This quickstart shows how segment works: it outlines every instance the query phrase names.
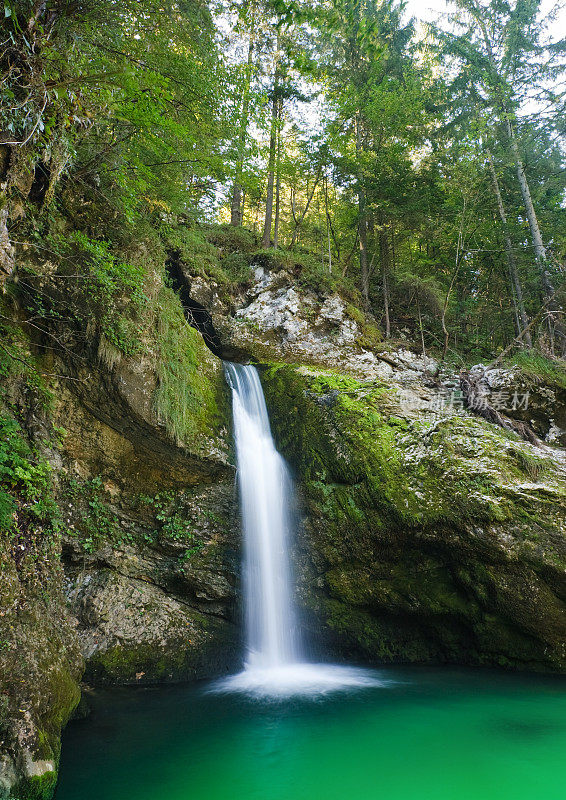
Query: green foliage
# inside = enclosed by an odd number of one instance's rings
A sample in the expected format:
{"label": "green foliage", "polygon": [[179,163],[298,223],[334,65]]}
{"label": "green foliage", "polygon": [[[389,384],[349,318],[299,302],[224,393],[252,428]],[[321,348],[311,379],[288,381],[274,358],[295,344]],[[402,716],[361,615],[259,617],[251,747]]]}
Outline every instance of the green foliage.
{"label": "green foliage", "polygon": [[163,228],[163,235],[168,250],[176,253],[189,273],[213,280],[221,286],[230,289],[242,284],[246,284],[251,279],[250,252],[255,248],[255,240],[252,234],[245,229],[219,225],[194,227],[187,224],[180,224]]}
{"label": "green foliage", "polygon": [[556,386],[566,389],[566,362],[563,360],[551,359],[535,352],[522,352],[517,354],[507,362],[510,368],[518,366],[521,371],[527,378],[536,383],[542,383],[552,386]]}
{"label": "green foliage", "polygon": [[109,495],[105,488],[101,476],[86,480],[71,479],[65,487],[63,496],[69,507],[69,511],[73,516],[73,521],[67,527],[67,532],[80,543],[85,552],[90,553],[94,552],[105,543],[122,544],[128,541],[132,541],[132,537],[121,529],[118,516],[111,508]]}
{"label": "green foliage", "polygon": [[205,228],[206,237],[207,241],[214,245],[220,252],[220,257],[224,253],[231,254],[237,252],[244,254],[249,254],[253,252],[257,249],[257,237],[248,229],[241,227],[237,227],[230,225],[210,225]]}
{"label": "green foliage", "polygon": [[324,293],[330,293],[343,290],[346,294],[348,288],[347,284],[338,276],[329,272],[328,267],[324,265],[320,259],[315,256],[305,253],[296,255],[294,269],[298,271],[298,283],[305,288]]}
{"label": "green foliage", "polygon": [[7,400],[6,394],[12,380],[22,378],[42,408],[47,409],[52,401],[53,397],[40,367],[40,362],[30,351],[30,343],[17,321],[17,316],[14,312],[14,308],[7,302],[6,297],[0,300],[0,399]]}
{"label": "green foliage", "polygon": [[191,273],[204,277],[212,273],[218,267],[217,251],[214,245],[208,241],[202,229],[187,225],[172,225],[163,227],[163,233],[166,244],[168,250],[178,253],[179,258]]}
{"label": "green foliage", "polygon": [[[166,253],[177,253],[189,272],[218,283],[226,298],[251,281],[253,264],[289,271],[303,288],[319,293],[341,292],[358,310],[371,311],[384,335],[418,338],[424,348],[438,353],[446,342],[467,361],[499,353],[516,335],[517,288],[509,279],[506,234],[510,237],[528,319],[540,311],[541,268],[534,260],[512,144],[515,137],[545,242],[549,242],[549,274],[560,298],[561,264],[566,246],[563,200],[566,183],[559,98],[548,87],[560,84],[564,71],[564,44],[544,38],[553,31],[541,18],[539,3],[460,0],[446,30],[431,29],[428,39],[415,36],[416,27],[398,0],[358,4],[343,0],[327,5],[276,7],[261,2],[235,9],[231,35],[220,35],[208,4],[195,0],[163,3],[158,10],[133,0],[46,4],[9,1],[3,23],[6,45],[0,56],[2,74],[0,123],[8,138],[5,198],[15,239],[68,260],[57,302],[43,308],[54,321],[96,319],[108,359],[140,353],[146,347],[156,312],[153,290]],[[278,212],[277,247],[258,250],[266,201],[265,165],[271,152]],[[209,223],[213,219],[227,219],[229,193],[235,181],[244,190],[244,227]],[[490,146],[507,214],[505,226],[498,216],[485,154]],[[376,347],[381,336],[375,326],[365,326],[360,345]],[[534,91],[548,101],[541,116],[528,112]],[[304,107],[316,94],[320,101],[316,125]],[[42,311],[36,279],[35,311]],[[149,266],[138,250],[151,249]],[[71,292],[65,279],[78,273]],[[533,335],[546,336],[543,322]]]}
{"label": "green foliage", "polygon": [[5,5],[10,12],[3,20],[4,36],[12,45],[2,50],[0,62],[4,76],[0,121],[15,142],[25,142],[25,155],[31,164],[40,156],[56,180],[66,170],[71,186],[94,198],[99,192],[123,219],[130,222],[152,210],[162,212],[194,210],[212,191],[211,178],[223,175],[222,139],[229,122],[226,98],[225,69],[219,58],[213,22],[207,5],[196,0],[181,3],[167,2],[157,10],[134,1],[94,0],[79,4],[38,5],[30,0]]}
{"label": "green foliage", "polygon": [[[75,296],[71,295],[70,312],[81,316],[86,324],[91,319],[97,320],[102,335],[119,351],[126,355],[132,355],[140,351],[140,319],[148,307],[150,301],[143,288],[148,275],[140,264],[127,263],[112,252],[112,246],[109,242],[91,238],[77,230],[70,235],[51,239],[50,244],[59,255],[61,266],[58,273],[59,280],[65,280],[70,268],[80,271],[81,281],[68,280]],[[52,294],[56,303],[44,311],[52,321],[64,315],[67,309],[59,308],[69,297],[68,291],[63,295]]]}
{"label": "green foliage", "polygon": [[35,521],[42,522],[53,520],[57,515],[57,508],[52,495],[52,482],[51,469],[48,463],[27,440],[18,422],[11,417],[0,416],[0,532],[7,533],[15,531],[18,524],[17,515],[20,511],[31,516]]}
{"label": "green foliage", "polygon": [[194,522],[191,514],[187,511],[186,500],[183,492],[177,491],[158,492],[155,496],[142,495],[139,500],[151,510],[157,527],[151,539],[154,543],[157,540],[179,543],[185,546],[180,561],[188,560],[202,549],[204,544],[194,529]]}

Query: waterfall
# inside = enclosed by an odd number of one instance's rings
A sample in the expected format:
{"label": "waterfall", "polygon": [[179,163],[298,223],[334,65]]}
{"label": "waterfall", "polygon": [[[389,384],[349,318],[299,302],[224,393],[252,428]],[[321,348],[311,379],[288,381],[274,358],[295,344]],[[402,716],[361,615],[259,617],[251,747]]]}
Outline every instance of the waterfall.
{"label": "waterfall", "polygon": [[293,485],[286,463],[275,447],[271,432],[268,414],[258,372],[254,366],[225,362],[226,377],[232,393],[233,418],[239,492],[244,544],[243,583],[246,624],[246,641],[247,653],[244,671],[220,682],[213,688],[220,691],[241,691],[262,696],[305,694],[316,694],[352,687],[383,685],[373,672],[356,668],[310,663],[304,660],[294,612],[292,575],[290,567],[289,546],[292,530]]}
{"label": "waterfall", "polygon": [[233,397],[233,414],[239,490],[244,538],[244,591],[248,656],[247,666],[265,668],[276,667],[296,661],[298,655],[294,641],[296,633],[292,610],[288,544],[290,528],[290,508],[292,500],[292,485],[286,464],[276,449],[272,438],[265,400],[257,371],[254,366],[226,363],[225,369]]}

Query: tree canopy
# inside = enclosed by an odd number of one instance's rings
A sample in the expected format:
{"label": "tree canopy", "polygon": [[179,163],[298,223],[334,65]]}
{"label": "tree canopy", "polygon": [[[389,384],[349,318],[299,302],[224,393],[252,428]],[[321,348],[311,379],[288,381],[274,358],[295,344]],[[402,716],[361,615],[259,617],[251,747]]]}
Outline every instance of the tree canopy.
{"label": "tree canopy", "polygon": [[453,0],[439,25],[426,25],[410,16],[406,3],[398,0],[244,0],[209,5],[203,0],[5,0],[2,24],[0,133],[2,218],[8,240],[23,238],[29,229],[49,238],[65,219],[88,236],[119,249],[129,237],[173,247],[179,222],[189,227],[214,222],[250,230],[258,248],[293,257],[310,288],[344,293],[365,313],[373,314],[384,339],[411,338],[444,357],[458,350],[461,359],[488,358],[508,347],[536,348],[555,358],[566,355],[564,106],[566,41],[557,38],[556,13],[543,16],[540,0]]}

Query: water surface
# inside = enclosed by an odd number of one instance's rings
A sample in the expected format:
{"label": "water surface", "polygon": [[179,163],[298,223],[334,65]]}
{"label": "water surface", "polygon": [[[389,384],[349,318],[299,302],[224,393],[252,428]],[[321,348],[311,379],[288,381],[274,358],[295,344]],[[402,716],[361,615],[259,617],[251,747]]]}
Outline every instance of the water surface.
{"label": "water surface", "polygon": [[436,669],[392,669],[378,672],[384,686],[308,699],[259,700],[238,694],[210,694],[208,685],[110,690],[95,694],[91,717],[70,724],[64,737],[60,784],[56,800],[331,800],[563,800],[566,796],[566,682],[562,679],[475,671]]}

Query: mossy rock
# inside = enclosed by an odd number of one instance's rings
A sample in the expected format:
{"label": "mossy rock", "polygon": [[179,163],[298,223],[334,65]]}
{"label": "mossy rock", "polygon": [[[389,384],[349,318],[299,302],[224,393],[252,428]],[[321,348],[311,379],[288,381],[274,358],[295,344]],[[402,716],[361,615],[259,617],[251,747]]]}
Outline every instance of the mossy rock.
{"label": "mossy rock", "polygon": [[262,368],[261,375],[275,438],[298,478],[305,509],[305,523],[298,543],[299,593],[307,608],[326,623],[333,646],[373,662],[390,660],[471,663],[566,671],[566,477],[562,462],[502,430],[463,412],[413,414],[399,400],[399,388],[384,381],[363,382],[331,372],[277,364]]}

